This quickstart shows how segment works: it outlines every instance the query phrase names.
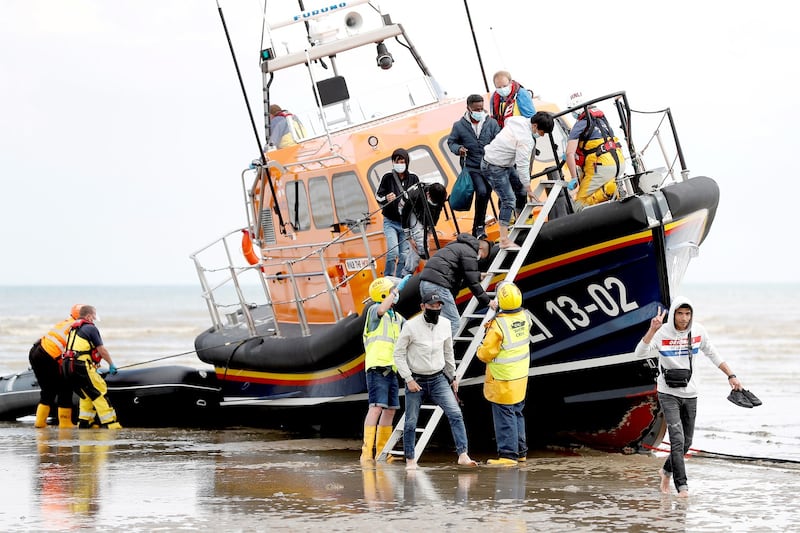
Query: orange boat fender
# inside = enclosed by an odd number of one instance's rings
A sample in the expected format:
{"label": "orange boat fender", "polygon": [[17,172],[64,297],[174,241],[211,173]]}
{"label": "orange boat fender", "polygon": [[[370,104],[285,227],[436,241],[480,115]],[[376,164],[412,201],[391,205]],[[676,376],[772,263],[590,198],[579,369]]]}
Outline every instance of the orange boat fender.
{"label": "orange boat fender", "polygon": [[244,257],[250,265],[254,265],[259,263],[260,261],[253,249],[252,237],[248,230],[242,230],[242,242],[241,246]]}

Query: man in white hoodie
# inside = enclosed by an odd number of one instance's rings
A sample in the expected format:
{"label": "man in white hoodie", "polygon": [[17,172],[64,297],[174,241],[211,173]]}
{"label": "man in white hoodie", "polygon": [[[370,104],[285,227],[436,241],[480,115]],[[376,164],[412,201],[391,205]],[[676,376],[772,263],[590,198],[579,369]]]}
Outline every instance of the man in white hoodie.
{"label": "man in white hoodie", "polygon": [[671,452],[659,473],[661,479],[660,488],[663,493],[669,493],[669,483],[672,476],[679,497],[685,498],[689,496],[684,457],[692,443],[697,408],[697,388],[693,370],[693,357],[701,352],[713,362],[726,376],[732,389],[743,390],[742,384],[711,343],[704,326],[692,320],[693,308],[688,298],[676,296],[668,312],[662,312],[660,306],[647,332],[636,348],[635,353],[638,357],[653,357],[657,351],[660,372],[657,381],[658,398],[668,426]]}

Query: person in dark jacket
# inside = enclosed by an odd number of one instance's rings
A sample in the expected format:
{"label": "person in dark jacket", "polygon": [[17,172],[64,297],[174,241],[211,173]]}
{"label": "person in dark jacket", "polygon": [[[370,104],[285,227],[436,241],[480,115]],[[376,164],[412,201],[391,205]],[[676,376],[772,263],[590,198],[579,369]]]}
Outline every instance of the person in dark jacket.
{"label": "person in dark jacket", "polygon": [[448,146],[451,152],[463,158],[463,165],[469,173],[472,180],[475,193],[474,213],[472,235],[480,239],[485,237],[484,227],[487,207],[490,197],[491,189],[484,174],[480,168],[484,153],[484,147],[491,142],[500,131],[500,127],[495,119],[488,116],[484,109],[484,101],[482,96],[473,93],[467,99],[467,110],[464,116],[454,123],[447,141]]}
{"label": "person in dark jacket", "polygon": [[451,242],[434,254],[427,262],[421,274],[419,287],[421,295],[433,292],[439,295],[443,303],[441,315],[451,321],[451,336],[455,337],[460,318],[455,301],[455,296],[464,283],[466,284],[481,304],[497,310],[497,302],[488,295],[480,284],[481,278],[479,267],[479,261],[487,257],[491,247],[489,242],[485,240],[479,240],[468,233],[460,233],[455,241]]}
{"label": "person in dark jacket", "polygon": [[392,153],[393,170],[382,177],[376,193],[376,199],[382,207],[382,213],[384,218],[383,229],[386,240],[387,253],[385,259],[385,265],[384,276],[396,276],[400,271],[405,263],[409,248],[408,240],[405,238],[402,221],[403,208],[408,199],[408,189],[420,182],[418,176],[409,172],[410,157],[405,149],[399,148]]}

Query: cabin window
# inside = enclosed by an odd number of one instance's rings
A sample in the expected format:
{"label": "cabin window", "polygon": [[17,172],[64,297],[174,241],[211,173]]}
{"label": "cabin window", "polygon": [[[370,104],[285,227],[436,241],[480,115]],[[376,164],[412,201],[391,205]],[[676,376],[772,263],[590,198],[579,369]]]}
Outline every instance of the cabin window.
{"label": "cabin window", "polygon": [[308,185],[312,216],[315,227],[319,229],[329,229],[334,223],[333,209],[328,181],[325,176],[308,179]]}
{"label": "cabin window", "polygon": [[369,215],[369,207],[366,196],[357,176],[354,172],[344,172],[346,173],[335,174],[332,179],[332,185],[336,215],[339,222],[352,221],[361,219]]}
{"label": "cabin window", "polygon": [[289,221],[295,231],[309,230],[310,226],[310,220],[307,196],[304,182],[297,180],[287,182],[285,190],[287,202]]}
{"label": "cabin window", "polygon": [[[430,148],[426,146],[418,146],[408,150],[410,159],[409,168],[410,172],[417,175],[422,183],[440,183],[446,186],[448,181],[439,162],[434,156]],[[377,190],[382,176],[392,170],[392,162],[390,157],[375,163],[368,172],[369,182],[373,190],[373,195]]]}
{"label": "cabin window", "polygon": [[459,156],[453,153],[449,148],[447,142],[449,135],[442,138],[439,143],[440,149],[446,156],[446,158],[450,164],[451,169],[453,170],[454,174],[458,175],[461,171],[460,160]]}

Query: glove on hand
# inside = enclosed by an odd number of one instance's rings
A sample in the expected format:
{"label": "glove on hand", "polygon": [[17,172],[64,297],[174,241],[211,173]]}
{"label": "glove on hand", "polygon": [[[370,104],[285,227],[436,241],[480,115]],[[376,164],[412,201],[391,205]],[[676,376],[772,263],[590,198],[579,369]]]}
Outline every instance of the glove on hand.
{"label": "glove on hand", "polygon": [[115,364],[111,364],[109,367],[109,374],[112,375],[116,375],[118,372],[118,370]]}

